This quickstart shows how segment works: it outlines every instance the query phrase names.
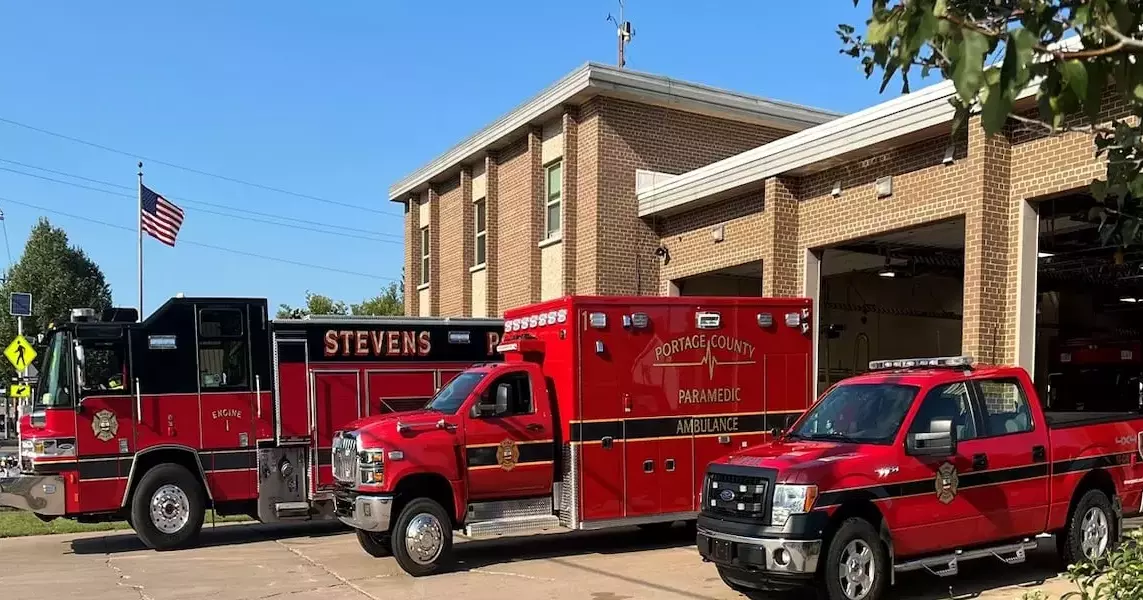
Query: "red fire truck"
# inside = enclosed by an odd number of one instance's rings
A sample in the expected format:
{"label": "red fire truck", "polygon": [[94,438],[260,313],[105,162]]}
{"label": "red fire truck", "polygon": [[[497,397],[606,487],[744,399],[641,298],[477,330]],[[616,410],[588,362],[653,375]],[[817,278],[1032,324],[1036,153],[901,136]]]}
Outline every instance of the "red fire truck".
{"label": "red fire truck", "polygon": [[1048,409],[1054,411],[1113,411],[1138,410],[1143,404],[1143,345],[1136,339],[1113,338],[1109,339],[1066,339],[1053,344],[1048,363],[1049,370],[1046,400]]}
{"label": "red fire truck", "polygon": [[1143,415],[1137,409],[1119,412],[1045,412],[1026,372],[1018,367],[974,367],[969,357],[873,361],[870,373],[837,383],[789,429],[772,441],[728,454],[707,466],[698,521],[697,548],[703,559],[714,562],[727,585],[742,592],[810,586],[825,591],[829,600],[879,600],[898,573],[923,569],[943,577],[957,574],[961,561],[995,558],[1006,564],[1022,563],[1041,537],[1054,535],[1059,554],[1067,564],[1100,558],[1119,541],[1123,518],[1143,512]]}
{"label": "red fire truck", "polygon": [[74,310],[72,321],[53,328],[46,335],[33,411],[22,418],[20,430],[20,477],[0,479],[0,505],[29,510],[46,519],[66,517],[84,521],[127,519],[147,546],[162,550],[193,545],[209,507],[221,514],[247,514],[266,522],[332,518],[332,478],[329,450],[334,431],[363,416],[418,408],[466,367],[500,357],[495,349],[503,330],[503,320],[378,317],[322,317],[270,320],[265,299],[173,297],[141,323],[134,309],[111,309],[97,321],[92,310]]}
{"label": "red fire truck", "polygon": [[332,449],[338,517],[355,528],[362,547],[372,556],[393,555],[405,571],[416,576],[435,573],[450,562],[454,529],[471,538],[520,535],[547,530],[577,530],[694,520],[697,494],[706,463],[731,450],[763,442],[768,431],[806,408],[812,399],[810,300],[745,298],[568,297],[510,311],[505,317],[504,361],[471,367],[451,381],[421,411],[368,418],[352,423],[336,436]]}

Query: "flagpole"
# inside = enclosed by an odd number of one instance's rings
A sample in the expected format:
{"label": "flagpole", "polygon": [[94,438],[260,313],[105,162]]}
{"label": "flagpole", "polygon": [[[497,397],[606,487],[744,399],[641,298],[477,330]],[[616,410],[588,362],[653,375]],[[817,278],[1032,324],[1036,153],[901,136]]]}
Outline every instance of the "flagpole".
{"label": "flagpole", "polygon": [[143,164],[140,160],[138,164],[138,210],[137,214],[138,236],[138,244],[137,248],[138,258],[138,318],[141,322],[143,318],[143,229],[142,218],[143,212],[142,189],[143,174],[142,170]]}

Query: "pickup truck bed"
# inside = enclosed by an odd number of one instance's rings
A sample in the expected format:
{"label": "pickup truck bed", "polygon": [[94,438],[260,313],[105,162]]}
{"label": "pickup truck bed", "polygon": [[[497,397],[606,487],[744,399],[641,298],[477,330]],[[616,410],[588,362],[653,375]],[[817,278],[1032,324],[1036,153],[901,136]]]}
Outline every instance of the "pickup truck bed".
{"label": "pickup truck bed", "polygon": [[1143,419],[1143,413],[1135,412],[1091,412],[1069,411],[1045,411],[1044,413],[1047,424],[1050,429],[1063,429],[1083,426],[1126,421],[1136,419]]}

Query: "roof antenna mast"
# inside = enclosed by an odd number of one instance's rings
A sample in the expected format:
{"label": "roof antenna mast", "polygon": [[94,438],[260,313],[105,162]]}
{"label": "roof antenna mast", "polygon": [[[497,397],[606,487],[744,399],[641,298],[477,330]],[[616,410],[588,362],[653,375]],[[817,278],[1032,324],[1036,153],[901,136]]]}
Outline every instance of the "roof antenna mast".
{"label": "roof antenna mast", "polygon": [[624,19],[624,0],[619,0],[620,11],[618,20],[609,13],[607,20],[615,23],[617,28],[618,48],[618,56],[617,63],[620,68],[625,67],[625,47],[630,41],[634,34],[633,28],[630,22]]}

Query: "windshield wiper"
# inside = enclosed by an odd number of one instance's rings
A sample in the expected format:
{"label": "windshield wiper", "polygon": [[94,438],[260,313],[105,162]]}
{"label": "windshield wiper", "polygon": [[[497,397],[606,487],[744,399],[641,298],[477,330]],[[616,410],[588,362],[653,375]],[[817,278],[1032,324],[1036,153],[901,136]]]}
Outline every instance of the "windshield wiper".
{"label": "windshield wiper", "polygon": [[819,440],[840,441],[851,442],[856,440],[847,435],[839,433],[818,433],[816,434],[811,434],[804,436],[804,439],[813,440]]}

